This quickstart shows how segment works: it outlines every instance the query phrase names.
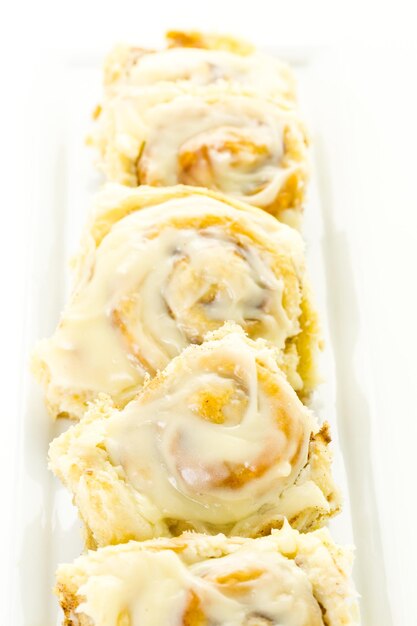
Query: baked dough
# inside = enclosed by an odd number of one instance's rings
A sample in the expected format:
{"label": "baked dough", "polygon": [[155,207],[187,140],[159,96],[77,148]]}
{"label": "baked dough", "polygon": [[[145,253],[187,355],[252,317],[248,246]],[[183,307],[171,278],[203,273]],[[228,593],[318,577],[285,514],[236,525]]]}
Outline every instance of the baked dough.
{"label": "baked dough", "polygon": [[86,526],[91,546],[122,543],[132,539],[143,540],[151,537],[177,535],[185,529],[214,534],[220,532],[230,535],[259,536],[280,525],[285,515],[293,526],[303,531],[316,528],[337,512],[340,506],[339,494],[332,480],[328,427],[319,430],[311,413],[301,402],[278,367],[275,351],[263,340],[250,341],[239,326],[230,323],[210,334],[202,345],[188,347],[140,391],[137,398],[120,411],[105,396],[93,404],[83,420],[52,442],[50,449],[50,467],[74,495],[74,501]]}
{"label": "baked dough", "polygon": [[76,279],[73,293],[63,313],[58,328],[52,337],[39,343],[33,369],[45,388],[47,404],[52,415],[80,418],[91,400],[100,392],[109,393],[117,407],[123,407],[134,395],[148,373],[151,377],[190,343],[201,343],[205,333],[220,327],[227,319],[239,323],[252,338],[263,337],[275,345],[280,355],[280,363],[292,385],[304,399],[318,383],[316,362],[320,339],[316,312],[312,303],[304,265],[304,246],[299,234],[262,211],[215,193],[183,186],[159,189],[148,187],[134,189],[110,184],[98,198],[94,216],[88,228],[76,264]]}
{"label": "baked dough", "polygon": [[351,550],[335,545],[326,529],[303,535],[286,525],[268,537],[257,539],[227,538],[221,535],[211,537],[187,532],[175,539],[162,539],[104,548],[80,557],[73,564],[63,565],[58,568],[56,591],[65,614],[64,626],[206,626],[210,624],[227,624],[231,626],[352,626],[360,624],[356,596],[350,578],[352,555]]}

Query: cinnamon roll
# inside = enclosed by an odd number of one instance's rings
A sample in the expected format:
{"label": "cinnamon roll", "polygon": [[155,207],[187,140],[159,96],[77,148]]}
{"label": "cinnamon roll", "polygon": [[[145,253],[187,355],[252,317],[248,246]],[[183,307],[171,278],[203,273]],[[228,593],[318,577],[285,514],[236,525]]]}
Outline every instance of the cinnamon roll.
{"label": "cinnamon roll", "polygon": [[302,240],[298,233],[261,211],[212,192],[180,186],[161,189],[146,187],[135,189],[110,184],[98,197],[95,216],[89,227],[77,262],[75,288],[54,336],[40,343],[34,361],[35,372],[45,388],[47,404],[52,416],[81,417],[87,405],[100,391],[109,394],[119,408],[131,400],[148,375],[153,376],[190,343],[201,343],[206,332],[218,328],[227,320],[236,321],[252,338],[263,337],[277,348],[281,365],[292,385],[303,398],[307,397],[317,383],[316,357],[320,343],[317,316],[312,303],[304,266]]}
{"label": "cinnamon roll", "polygon": [[104,65],[104,80],[105,96],[114,95],[122,83],[143,87],[162,82],[174,82],[193,87],[216,85],[225,90],[233,85],[233,89],[275,100],[286,106],[294,106],[296,98],[295,79],[289,66],[276,58],[257,51],[249,44],[235,40],[229,37],[216,37],[204,35],[200,33],[184,33],[172,31],[167,35],[169,47],[163,50],[149,50],[133,46],[119,45],[114,48],[107,58]]}
{"label": "cinnamon roll", "polygon": [[229,535],[258,536],[281,524],[285,516],[295,528],[306,531],[319,526],[340,507],[339,496],[331,476],[331,459],[327,426],[319,431],[313,416],[301,402],[278,367],[275,351],[264,340],[250,341],[239,326],[230,322],[222,328],[209,334],[203,345],[189,346],[152,380],[147,382],[136,398],[121,410],[115,409],[108,397],[102,397],[90,409],[83,420],[52,442],[50,449],[50,467],[71,491],[87,529],[91,545],[104,545],[178,534],[185,528],[208,533],[224,532]]}
{"label": "cinnamon roll", "polygon": [[57,574],[56,592],[65,615],[64,624],[70,626],[205,626],[217,624],[236,626],[352,626],[360,624],[356,596],[351,579],[352,554],[350,549],[337,546],[325,529],[302,536],[285,524],[282,529],[267,537],[257,539],[227,538],[223,535],[209,537],[193,533],[185,533],[177,539],[160,539],[108,547],[81,556],[72,564],[60,565]]}
{"label": "cinnamon roll", "polygon": [[283,221],[293,226],[299,225],[303,207],[308,173],[306,132],[295,111],[257,95],[251,95],[213,85],[202,88],[188,88],[182,84],[164,82],[146,87],[139,87],[125,84],[119,87],[116,95],[106,100],[99,114],[91,140],[99,154],[99,166],[110,180],[133,186],[141,185],[166,186],[180,184],[199,186],[222,192],[263,209]]}

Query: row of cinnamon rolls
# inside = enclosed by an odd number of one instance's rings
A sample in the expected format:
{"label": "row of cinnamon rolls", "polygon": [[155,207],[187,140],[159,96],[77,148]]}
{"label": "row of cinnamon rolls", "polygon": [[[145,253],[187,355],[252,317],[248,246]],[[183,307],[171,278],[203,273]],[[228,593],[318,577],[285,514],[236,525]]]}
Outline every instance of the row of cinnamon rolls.
{"label": "row of cinnamon rolls", "polygon": [[50,467],[72,493],[84,526],[88,555],[59,570],[57,589],[68,626],[216,626],[222,624],[233,626],[350,626],[358,623],[356,602],[349,578],[350,551],[335,546],[326,531],[317,530],[341,509],[341,497],[333,479],[329,425],[319,423],[307,405],[319,379],[317,362],[321,344],[319,325],[305,266],[303,239],[297,231],[276,218],[298,225],[307,174],[305,132],[296,112],[294,81],[287,66],[234,39],[171,32],[167,50],[151,51],[122,46],[114,51],[106,63],[104,94],[92,140],[100,152],[100,165],[111,181],[98,195],[75,262],[73,288],[55,333],[38,344],[34,360],[34,372],[44,388],[47,406],[52,417],[68,417],[77,422],[50,444]]}

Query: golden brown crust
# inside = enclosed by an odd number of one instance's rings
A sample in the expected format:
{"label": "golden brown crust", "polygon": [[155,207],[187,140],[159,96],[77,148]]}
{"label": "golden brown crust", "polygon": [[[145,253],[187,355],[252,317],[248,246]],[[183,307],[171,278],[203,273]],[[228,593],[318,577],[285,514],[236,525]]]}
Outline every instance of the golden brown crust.
{"label": "golden brown crust", "polygon": [[94,626],[94,624],[90,618],[84,614],[75,611],[84,599],[78,595],[76,587],[71,585],[71,583],[66,583],[66,584],[58,582],[54,589],[54,592],[57,596],[64,614],[62,626]]}
{"label": "golden brown crust", "polygon": [[227,35],[223,35],[203,33],[199,31],[191,31],[171,30],[166,33],[166,38],[168,47],[196,48],[200,48],[216,50],[221,50],[245,56],[254,52],[254,46],[247,42]]}

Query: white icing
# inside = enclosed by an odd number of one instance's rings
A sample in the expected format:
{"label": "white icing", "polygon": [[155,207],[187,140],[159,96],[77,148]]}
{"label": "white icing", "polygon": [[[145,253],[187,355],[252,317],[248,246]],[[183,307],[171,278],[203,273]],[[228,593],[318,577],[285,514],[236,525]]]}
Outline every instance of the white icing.
{"label": "white icing", "polygon": [[148,184],[156,186],[167,186],[181,183],[205,187],[226,193],[259,207],[271,208],[291,175],[299,177],[301,186],[307,170],[305,138],[304,131],[294,113],[262,98],[209,89],[186,92],[168,83],[161,83],[150,87],[120,86],[117,95],[107,100],[99,120],[95,141],[103,153],[103,167],[110,178],[131,184]]}
{"label": "white icing", "polygon": [[263,505],[276,506],[281,495],[292,484],[307,461],[308,447],[312,426],[310,415],[275,366],[264,381],[257,360],[261,355],[249,345],[241,333],[233,332],[211,344],[184,353],[181,358],[172,363],[159,387],[149,391],[106,420],[105,444],[113,465],[122,467],[129,484],[155,504],[162,517],[221,526],[231,524],[256,513]]}
{"label": "white icing", "polygon": [[228,626],[256,625],[297,626],[323,626],[322,613],[314,597],[311,584],[306,574],[292,561],[262,544],[262,540],[255,544],[244,545],[231,554],[215,559],[203,560],[187,567],[175,553],[167,550],[160,552],[113,553],[102,559],[98,557],[86,562],[88,578],[78,591],[79,596],[86,598],[76,610],[91,618],[96,626],[115,626],[123,623],[122,615],[130,626],[180,626],[184,624],[224,624]]}
{"label": "white icing", "polygon": [[[268,97],[282,98],[290,100],[294,100],[294,80],[288,66],[275,58],[259,53],[255,53],[244,56],[225,51],[187,48],[175,48],[162,51],[145,53],[139,52],[138,57],[133,64],[126,67],[124,73],[122,68],[122,80],[132,85],[145,86],[150,85],[163,81],[186,81],[197,86],[203,86],[211,84],[221,84],[226,81],[231,81],[254,93]],[[129,48],[125,52],[129,57]]]}
{"label": "white icing", "polygon": [[[135,211],[116,222],[95,250],[90,252],[76,290],[52,339],[41,344],[40,354],[48,369],[54,387],[76,393],[88,392],[92,397],[104,391],[123,404],[127,398],[132,397],[147,373],[153,375],[190,343],[201,342],[205,333],[219,327],[226,320],[233,320],[244,327],[252,337],[263,336],[282,351],[288,338],[298,332],[298,310],[292,306],[291,314],[284,309],[282,302],[284,280],[268,247],[288,246],[285,227],[280,227],[283,236],[267,232],[269,218],[266,224],[214,199],[196,195],[167,201],[150,208]],[[201,226],[207,216],[216,220],[218,224]],[[267,245],[249,239],[247,232],[252,232]]]}

